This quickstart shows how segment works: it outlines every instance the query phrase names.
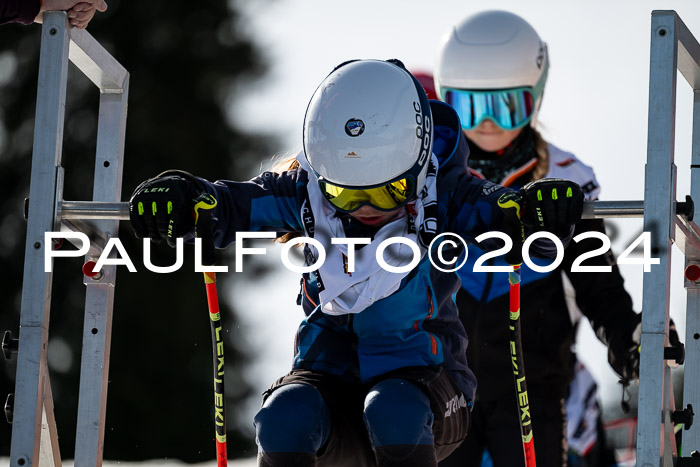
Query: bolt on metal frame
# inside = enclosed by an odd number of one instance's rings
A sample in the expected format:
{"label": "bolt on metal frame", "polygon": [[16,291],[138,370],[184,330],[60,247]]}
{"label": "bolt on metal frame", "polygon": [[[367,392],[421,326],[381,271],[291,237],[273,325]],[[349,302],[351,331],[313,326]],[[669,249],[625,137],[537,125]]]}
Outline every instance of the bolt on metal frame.
{"label": "bolt on metal frame", "polygon": [[[61,465],[46,359],[52,274],[44,272],[44,232],[58,230],[89,231],[97,236],[86,259],[94,259],[101,251],[100,244],[117,233],[118,221],[128,219],[128,204],[120,201],[129,74],[85,31],[68,29],[64,13],[54,12],[45,14],[42,37],[28,223],[10,467]],[[652,254],[660,258],[660,264],[644,274],[642,334],[637,445],[637,466],[700,465],[693,460],[677,457],[671,419],[674,408],[670,371],[663,361],[669,318],[670,247],[675,242],[685,255],[686,266],[700,264],[700,228],[685,215],[677,214],[674,150],[676,70],[680,70],[694,91],[691,178],[691,198],[700,202],[700,114],[700,46],[674,11],[652,12],[648,138],[644,201],[585,202],[583,218],[623,218],[644,217],[644,230],[651,232]],[[115,266],[107,266],[100,280],[84,279],[87,287],[75,463],[82,466],[101,465],[115,272]],[[61,147],[62,143],[68,56],[96,85],[101,92],[93,201],[62,201]],[[687,299],[685,384],[684,401],[700,407],[700,361],[700,284],[685,280]],[[700,423],[683,432],[684,452],[700,451]],[[696,204],[694,216],[700,219],[700,205]]]}
{"label": "bolt on metal frame", "polygon": [[[41,31],[41,44],[26,246],[21,307],[10,461],[10,467],[61,466],[47,361],[48,335],[51,298],[52,274],[44,271],[45,249],[53,246],[44,242],[44,233],[62,229],[79,230],[86,227],[105,239],[117,235],[119,221],[115,218],[79,223],[63,219],[59,208],[63,192],[63,169],[61,165],[68,63],[72,61],[99,89],[100,95],[93,197],[94,202],[115,202],[121,200],[121,191],[129,74],[87,31],[68,28],[65,12],[46,12]],[[107,266],[100,280],[85,279],[86,295],[75,455],[75,465],[97,466],[102,464],[104,429],[112,313],[116,266]],[[93,244],[87,258],[102,250]]]}

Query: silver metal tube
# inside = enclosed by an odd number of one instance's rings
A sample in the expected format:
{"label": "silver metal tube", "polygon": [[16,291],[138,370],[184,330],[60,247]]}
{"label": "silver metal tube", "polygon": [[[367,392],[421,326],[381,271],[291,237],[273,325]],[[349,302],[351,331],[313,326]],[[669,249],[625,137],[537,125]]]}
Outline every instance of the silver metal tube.
{"label": "silver metal tube", "polygon": [[582,219],[619,218],[642,218],[644,214],[644,201],[588,201],[584,203]]}
{"label": "silver metal tube", "polygon": [[[129,220],[129,207],[127,202],[104,202],[82,201],[64,201],[59,203],[59,219],[108,219]],[[613,218],[642,218],[644,201],[585,201],[583,209],[582,219]]]}
{"label": "silver metal tube", "polygon": [[61,219],[106,219],[129,220],[129,207],[128,202],[108,202],[86,201],[64,201],[59,203],[59,213],[58,217]]}
{"label": "silver metal tube", "polygon": [[69,58],[82,72],[89,79],[99,88],[101,93],[123,93],[128,81],[129,74],[125,68],[98,43],[86,30],[70,29],[70,39]]}

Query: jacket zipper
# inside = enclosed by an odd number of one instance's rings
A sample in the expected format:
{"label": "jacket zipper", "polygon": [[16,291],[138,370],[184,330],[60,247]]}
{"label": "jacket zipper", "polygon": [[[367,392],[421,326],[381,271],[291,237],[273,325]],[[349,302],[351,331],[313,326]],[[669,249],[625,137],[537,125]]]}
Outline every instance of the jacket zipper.
{"label": "jacket zipper", "polygon": [[[428,297],[428,303],[429,307],[427,316],[421,320],[415,321],[413,326],[415,331],[419,331],[419,323],[426,320],[431,318],[434,313],[434,305],[432,292],[431,288],[427,285],[426,289]],[[433,355],[437,355],[437,340],[433,334],[427,331],[425,331],[430,338],[431,342],[431,352]]]}

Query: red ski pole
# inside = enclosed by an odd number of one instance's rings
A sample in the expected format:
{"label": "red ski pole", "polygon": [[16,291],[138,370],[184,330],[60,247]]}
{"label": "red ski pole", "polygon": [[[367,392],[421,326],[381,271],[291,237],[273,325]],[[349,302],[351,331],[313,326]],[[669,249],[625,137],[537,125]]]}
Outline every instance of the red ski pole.
{"label": "red ski pole", "polygon": [[[215,272],[204,272],[204,280],[206,289],[211,330],[212,336],[214,379],[214,418],[215,426],[217,467],[227,467],[227,462],[224,381],[224,348],[222,327],[219,307]],[[198,198],[194,208],[195,212],[195,235],[202,239],[202,266],[208,266],[214,265],[216,261],[212,230],[212,212],[217,203],[215,198],[208,194],[203,194]]]}
{"label": "red ski pole", "polygon": [[[520,309],[520,298],[521,264],[513,264],[514,271],[509,273],[510,293],[510,316],[509,331],[512,364],[520,417],[520,426],[526,467],[536,467],[532,421],[528,398],[521,340]],[[515,248],[520,247],[516,244]]]}
{"label": "red ski pole", "polygon": [[509,307],[509,332],[511,356],[515,386],[517,398],[525,464],[526,467],[536,467],[532,420],[528,397],[521,339],[520,308],[520,291],[522,256],[522,246],[524,238],[524,230],[520,218],[520,203],[513,196],[519,197],[516,192],[501,197],[498,202],[499,206],[504,210],[508,232],[514,243],[512,249],[506,254],[505,259],[514,269],[509,275],[510,294]]}

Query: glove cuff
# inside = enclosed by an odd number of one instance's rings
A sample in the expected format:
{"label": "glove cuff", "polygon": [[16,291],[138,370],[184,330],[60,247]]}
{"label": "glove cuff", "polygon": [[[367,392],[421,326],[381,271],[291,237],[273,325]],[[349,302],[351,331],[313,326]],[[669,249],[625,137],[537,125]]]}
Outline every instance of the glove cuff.
{"label": "glove cuff", "polygon": [[170,176],[178,176],[190,182],[194,183],[200,193],[206,191],[204,184],[196,177],[189,172],[177,169],[170,169],[158,174],[155,178],[162,178]]}

